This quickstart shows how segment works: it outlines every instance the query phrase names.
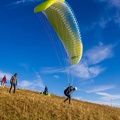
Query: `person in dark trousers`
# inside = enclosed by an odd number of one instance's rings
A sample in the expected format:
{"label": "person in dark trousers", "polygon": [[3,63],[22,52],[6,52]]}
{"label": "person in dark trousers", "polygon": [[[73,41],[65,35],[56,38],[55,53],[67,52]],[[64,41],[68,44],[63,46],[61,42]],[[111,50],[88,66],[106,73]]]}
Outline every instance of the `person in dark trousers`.
{"label": "person in dark trousers", "polygon": [[13,93],[15,93],[16,89],[17,82],[17,78],[18,74],[16,73],[11,77],[10,82],[11,86],[9,92],[10,93],[13,86],[14,88]]}
{"label": "person in dark trousers", "polygon": [[48,89],[46,85],[43,93],[43,94],[48,95]]}
{"label": "person in dark trousers", "polygon": [[67,87],[64,91],[65,96],[67,96],[67,97],[64,101],[65,103],[68,99],[69,101],[69,105],[70,103],[71,97],[71,93],[75,91],[76,89],[77,91],[77,87],[74,87],[74,88],[71,86]]}

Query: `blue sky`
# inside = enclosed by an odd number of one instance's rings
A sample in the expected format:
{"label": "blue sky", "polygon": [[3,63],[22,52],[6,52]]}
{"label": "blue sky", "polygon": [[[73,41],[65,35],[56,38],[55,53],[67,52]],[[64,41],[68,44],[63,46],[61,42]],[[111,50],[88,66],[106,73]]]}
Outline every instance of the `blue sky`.
{"label": "blue sky", "polygon": [[73,93],[72,97],[82,100],[97,103],[111,105],[115,106],[120,107],[120,55],[119,53],[120,49],[120,0],[65,0],[70,5],[74,12],[78,22],[80,28],[82,40],[84,48],[83,52],[83,56],[79,64],[73,66],[65,67],[65,62],[67,58],[62,56],[62,52],[65,52],[59,38],[45,17],[42,13],[34,14],[34,9],[36,5],[40,4],[44,0],[1,0],[0,3],[0,17],[1,15],[0,24],[0,80],[5,74],[7,77],[7,85],[9,85],[9,81],[12,75],[17,72],[18,74],[18,86],[16,87],[40,91],[44,91],[44,86],[47,85],[50,93],[62,96],[64,96],[63,91],[68,85],[68,72],[72,77],[71,84],[78,87],[78,90]]}

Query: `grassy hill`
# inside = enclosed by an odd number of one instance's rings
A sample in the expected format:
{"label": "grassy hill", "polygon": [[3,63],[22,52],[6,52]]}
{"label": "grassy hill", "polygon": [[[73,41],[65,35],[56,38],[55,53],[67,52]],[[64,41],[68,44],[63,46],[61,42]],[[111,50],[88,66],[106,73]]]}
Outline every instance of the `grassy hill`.
{"label": "grassy hill", "polygon": [[120,120],[120,109],[118,108],[102,105],[90,103],[88,102],[80,101],[72,99],[70,106],[67,101],[65,104],[63,101],[65,99],[64,97],[56,96],[57,95],[46,96],[38,93],[38,92],[27,90],[17,89],[17,91],[14,95],[14,93],[9,94],[8,92],[9,88],[1,88],[0,86],[0,120]]}

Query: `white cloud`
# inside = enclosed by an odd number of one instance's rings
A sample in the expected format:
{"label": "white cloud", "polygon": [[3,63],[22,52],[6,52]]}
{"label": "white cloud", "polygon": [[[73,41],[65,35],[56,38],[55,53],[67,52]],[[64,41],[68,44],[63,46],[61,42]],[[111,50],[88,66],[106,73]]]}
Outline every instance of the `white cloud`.
{"label": "white cloud", "polygon": [[21,82],[17,84],[22,88],[30,88],[33,84],[33,83],[26,80],[24,80]]}
{"label": "white cloud", "polygon": [[71,71],[70,69],[71,72],[70,73],[74,76],[85,79],[88,79],[93,78],[97,76],[106,69],[102,68],[101,67],[96,65],[97,66],[92,66],[92,67],[87,64],[83,62],[84,63],[71,67]]}
{"label": "white cloud", "polygon": [[95,64],[99,63],[104,60],[108,58],[111,58],[113,55],[113,46],[112,45],[108,45],[106,46],[101,43],[99,43],[99,46],[96,46],[89,50],[84,53],[85,58],[87,59],[88,64]]}
{"label": "white cloud", "polygon": [[115,88],[115,86],[114,85],[110,85],[108,86],[97,86],[91,89],[86,91],[87,93],[91,93],[101,91],[103,91]]}
{"label": "white cloud", "polygon": [[41,82],[41,80],[22,80],[22,81],[18,83],[18,85],[21,89],[22,88],[33,90],[38,90],[42,91],[44,87],[44,86]]}
{"label": "white cloud", "polygon": [[93,76],[95,77],[99,75],[101,72],[105,70],[105,68],[101,68],[100,66],[93,66],[95,67],[90,67],[89,69],[89,73]]}
{"label": "white cloud", "polygon": [[113,47],[115,46],[111,45],[106,45],[106,46],[101,43],[100,42],[98,46],[95,46],[91,49],[85,52],[83,57],[80,63],[81,64],[74,65],[69,67],[63,68],[46,68],[42,69],[42,72],[48,74],[57,73],[61,73],[59,72],[63,73],[63,72],[67,74],[71,74],[73,76],[85,79],[89,79],[97,77],[97,76],[103,72],[106,68],[102,67],[99,65],[97,65],[97,64],[102,62],[103,60],[113,57],[114,53],[113,55]]}
{"label": "white cloud", "polygon": [[47,69],[46,67],[46,69],[42,69],[42,72],[46,74],[59,73],[65,73],[67,75],[71,74],[72,76],[81,78],[86,79],[94,78],[94,77],[98,76],[101,72],[105,70],[106,69],[102,68],[101,67],[96,65],[96,66],[89,67],[86,63],[83,62],[82,64],[75,65],[71,67],[63,68],[65,69],[61,68],[51,68]]}

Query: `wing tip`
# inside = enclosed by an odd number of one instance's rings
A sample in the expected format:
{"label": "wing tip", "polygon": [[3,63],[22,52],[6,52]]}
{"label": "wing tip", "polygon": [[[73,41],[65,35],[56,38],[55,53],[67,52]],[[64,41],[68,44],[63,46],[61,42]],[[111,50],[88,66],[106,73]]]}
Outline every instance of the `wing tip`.
{"label": "wing tip", "polygon": [[44,11],[48,8],[53,4],[56,2],[65,2],[65,0],[48,0],[40,4],[34,8],[34,13],[40,12]]}

